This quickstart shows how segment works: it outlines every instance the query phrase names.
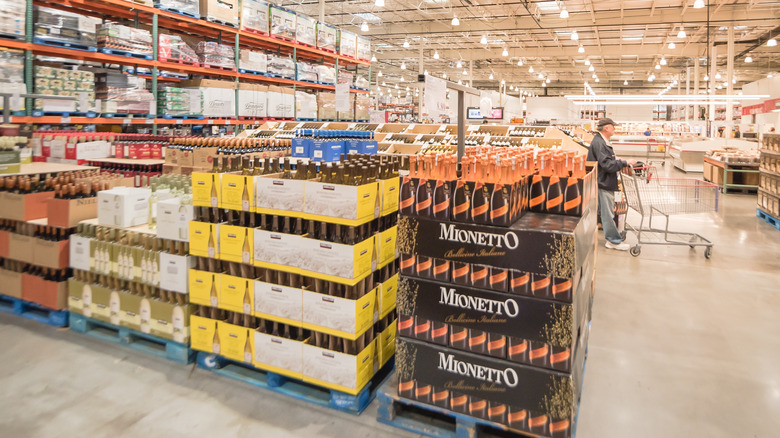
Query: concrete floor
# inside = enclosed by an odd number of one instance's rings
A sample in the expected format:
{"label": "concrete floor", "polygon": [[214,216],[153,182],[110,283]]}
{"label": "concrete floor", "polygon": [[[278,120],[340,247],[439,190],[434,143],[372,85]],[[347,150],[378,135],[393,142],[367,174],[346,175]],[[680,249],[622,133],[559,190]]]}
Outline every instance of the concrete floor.
{"label": "concrete floor", "polygon": [[[673,218],[673,229],[697,231],[715,242],[712,260],[705,260],[700,249],[692,251],[685,247],[644,247],[639,258],[600,247],[597,265],[597,289],[577,437],[780,437],[780,267],[780,232],[755,217],[755,195],[731,194],[722,198],[718,214]],[[0,437],[73,437],[140,436],[191,437],[387,437],[415,436],[376,422],[376,401],[359,417],[313,406],[189,366],[183,366],[64,330],[59,330],[15,316],[0,313]]]}

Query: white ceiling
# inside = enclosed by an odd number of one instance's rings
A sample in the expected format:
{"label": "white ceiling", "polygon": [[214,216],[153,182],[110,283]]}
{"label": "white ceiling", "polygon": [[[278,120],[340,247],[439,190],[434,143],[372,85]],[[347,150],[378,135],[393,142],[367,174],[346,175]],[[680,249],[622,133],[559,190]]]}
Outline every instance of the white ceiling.
{"label": "white ceiling", "polygon": [[[373,64],[373,74],[381,69],[385,81],[392,83],[403,74],[407,82],[413,80],[419,68],[422,48],[423,69],[435,75],[446,73],[451,80],[473,80],[473,85],[480,88],[497,89],[502,78],[508,84],[539,94],[563,94],[582,91],[583,83],[587,80],[597,93],[615,92],[622,88],[627,92],[645,92],[662,89],[677,78],[684,90],[686,67],[693,67],[698,57],[701,66],[700,77],[704,77],[708,58],[707,41],[716,45],[718,70],[726,77],[728,27],[734,27],[736,87],[763,77],[770,71],[780,71],[780,46],[769,47],[764,43],[771,37],[780,38],[780,0],[733,1],[727,0],[707,0],[707,8],[693,9],[694,0],[605,0],[528,1],[442,0],[385,0],[385,6],[377,7],[374,0],[343,1],[323,0],[325,21],[371,38],[377,62]],[[315,18],[319,17],[321,4],[318,0],[282,2],[282,5]],[[540,73],[551,80],[545,90],[538,77]],[[663,56],[667,62],[659,71],[654,68]],[[687,38],[676,38],[681,26],[686,30]],[[562,6],[570,13],[568,18],[559,18]],[[360,32],[360,25],[365,21],[369,26],[369,32]],[[461,21],[457,27],[450,24],[454,14]],[[473,77],[463,74],[469,67],[473,61]],[[580,36],[578,41],[570,40],[573,29]],[[586,58],[595,67],[593,72],[587,71]],[[752,64],[743,62],[748,53],[753,58]],[[657,76],[654,82],[646,81],[651,72]],[[601,82],[595,84],[591,74],[597,74]],[[675,49],[668,49],[669,41],[677,44]],[[463,68],[455,68],[459,59],[463,64]],[[435,51],[440,55],[438,60],[432,59]],[[399,68],[402,62],[407,66],[406,71]],[[580,45],[585,49],[584,53],[577,52]],[[488,44],[479,42],[484,35]],[[501,56],[505,48],[509,56]],[[492,72],[495,80],[487,80]]]}

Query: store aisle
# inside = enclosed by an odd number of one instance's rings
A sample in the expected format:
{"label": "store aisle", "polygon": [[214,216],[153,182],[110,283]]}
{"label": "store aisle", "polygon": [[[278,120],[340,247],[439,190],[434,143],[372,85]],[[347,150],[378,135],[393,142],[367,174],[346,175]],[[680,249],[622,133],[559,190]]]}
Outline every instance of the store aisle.
{"label": "store aisle", "polygon": [[[673,228],[694,230],[716,242],[712,260],[705,260],[700,249],[644,246],[639,258],[600,247],[597,264],[597,288],[577,437],[773,437],[780,428],[780,337],[780,296],[777,285],[780,268],[780,232],[755,219],[755,196],[731,195],[723,197],[719,214],[672,219]],[[198,369],[186,367],[76,334],[5,314],[0,314],[0,430],[8,437],[135,436],[203,437],[373,437],[414,436],[375,422],[377,403],[373,403],[360,418],[286,398]]]}

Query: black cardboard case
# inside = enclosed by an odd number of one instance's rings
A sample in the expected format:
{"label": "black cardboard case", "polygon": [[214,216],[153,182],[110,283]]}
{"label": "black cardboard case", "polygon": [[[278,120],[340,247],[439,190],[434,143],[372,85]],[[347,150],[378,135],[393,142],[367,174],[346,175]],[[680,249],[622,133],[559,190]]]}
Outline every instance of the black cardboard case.
{"label": "black cardboard case", "polygon": [[500,359],[477,355],[405,338],[396,338],[396,373],[398,377],[398,393],[401,397],[437,406],[459,413],[503,424],[515,430],[536,435],[568,438],[572,436],[581,389],[588,332],[580,338],[575,354],[575,366],[571,374],[527,366]]}

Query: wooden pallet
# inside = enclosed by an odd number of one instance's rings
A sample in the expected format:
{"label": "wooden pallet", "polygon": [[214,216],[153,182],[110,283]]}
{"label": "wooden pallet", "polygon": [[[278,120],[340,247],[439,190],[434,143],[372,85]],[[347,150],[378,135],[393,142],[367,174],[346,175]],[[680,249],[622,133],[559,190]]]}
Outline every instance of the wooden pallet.
{"label": "wooden pallet", "polygon": [[34,37],[33,42],[36,44],[46,45],[56,47],[79,50],[91,52],[96,52],[98,48],[83,44],[67,41],[45,37]]}
{"label": "wooden pallet", "polygon": [[0,295],[0,310],[9,313],[17,315],[53,326],[58,327],[67,327],[69,320],[68,310],[53,310],[36,303],[4,295]]}
{"label": "wooden pallet", "polygon": [[144,60],[152,60],[153,56],[150,54],[143,54],[135,53],[119,49],[108,48],[102,47],[104,48],[100,48],[100,52],[105,54],[128,57]]}
{"label": "wooden pallet", "polygon": [[774,217],[768,213],[759,208],[757,210],[757,217],[761,219],[768,224],[779,230],[780,230],[780,219]]}
{"label": "wooden pallet", "polygon": [[186,344],[180,343],[149,334],[86,317],[82,315],[70,312],[70,327],[73,331],[111,342],[129,347],[135,350],[183,364],[194,362],[195,352]]}
{"label": "wooden pallet", "polygon": [[394,359],[389,360],[357,395],[352,395],[336,390],[330,389],[272,372],[259,369],[249,364],[234,361],[211,353],[197,352],[197,363],[198,367],[268,390],[321,406],[358,415],[370,404],[377,394],[377,390],[393,371],[394,367]]}

